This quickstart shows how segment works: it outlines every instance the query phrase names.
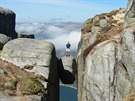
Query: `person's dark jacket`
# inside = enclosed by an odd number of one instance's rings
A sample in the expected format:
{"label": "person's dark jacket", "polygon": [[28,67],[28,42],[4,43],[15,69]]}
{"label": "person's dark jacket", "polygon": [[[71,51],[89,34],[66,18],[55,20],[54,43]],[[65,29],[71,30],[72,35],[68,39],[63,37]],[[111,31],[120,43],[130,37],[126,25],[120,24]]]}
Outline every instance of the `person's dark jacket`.
{"label": "person's dark jacket", "polygon": [[65,47],[70,48],[71,46],[71,44],[69,43],[65,45],[67,46]]}

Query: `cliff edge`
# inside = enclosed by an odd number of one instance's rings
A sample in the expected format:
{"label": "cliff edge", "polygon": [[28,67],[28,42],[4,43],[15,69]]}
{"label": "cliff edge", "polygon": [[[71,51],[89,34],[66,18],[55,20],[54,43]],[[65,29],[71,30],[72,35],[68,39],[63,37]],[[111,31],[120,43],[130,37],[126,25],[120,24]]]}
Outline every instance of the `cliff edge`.
{"label": "cliff edge", "polygon": [[131,101],[135,100],[135,80],[134,76],[135,72],[135,45],[134,40],[135,27],[134,16],[130,16],[130,13],[135,14],[135,10],[133,8],[135,5],[135,0],[129,0],[128,7],[129,9],[126,10],[124,9],[115,10],[109,13],[105,13],[100,15],[97,15],[93,18],[87,20],[84,24],[82,31],[81,39],[78,48],[77,64],[78,66],[78,100],[81,101]]}

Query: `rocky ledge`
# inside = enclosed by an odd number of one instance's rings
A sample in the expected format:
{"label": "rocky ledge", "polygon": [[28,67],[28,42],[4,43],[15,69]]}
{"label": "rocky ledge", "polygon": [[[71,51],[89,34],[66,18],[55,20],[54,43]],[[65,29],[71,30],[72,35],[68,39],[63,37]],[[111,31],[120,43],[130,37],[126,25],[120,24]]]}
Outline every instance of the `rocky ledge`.
{"label": "rocky ledge", "polygon": [[[58,59],[56,58],[54,45],[51,43],[43,41],[32,39],[23,38],[19,38],[10,41],[6,44],[5,44],[1,53],[1,59],[9,62],[10,63],[14,64],[15,65],[19,67],[17,68],[21,68],[28,72],[33,73],[36,75],[39,75],[43,77],[44,79],[45,80],[40,79],[39,82],[40,82],[44,85],[44,89],[46,89],[46,94],[42,94],[46,97],[46,99],[50,101],[54,101],[54,99],[57,101],[58,101],[59,97],[59,78],[58,74],[57,63]],[[20,82],[20,84],[28,85],[27,84],[27,83],[31,83],[29,85],[31,88],[33,84],[34,87],[33,82],[35,81],[30,80],[32,81],[28,81]],[[24,88],[22,89],[28,89],[24,86],[23,86]],[[27,76],[26,78],[23,80],[27,80]],[[17,71],[16,71],[17,73],[19,72]],[[19,73],[18,76],[20,76]],[[24,75],[26,75],[25,73]],[[21,79],[20,81],[22,81]]]}
{"label": "rocky ledge", "polygon": [[[78,100],[81,101],[134,101],[135,99],[135,75],[134,77],[135,71],[135,42],[134,44],[135,36],[135,24],[134,20],[135,10],[133,9],[135,5],[134,0],[129,0],[127,12],[125,9],[116,10],[109,13],[105,13],[100,15],[97,15],[93,18],[89,19],[84,23],[84,27],[82,29],[82,36],[79,44],[78,51],[77,61],[78,69]],[[132,12],[133,16],[130,16]]]}

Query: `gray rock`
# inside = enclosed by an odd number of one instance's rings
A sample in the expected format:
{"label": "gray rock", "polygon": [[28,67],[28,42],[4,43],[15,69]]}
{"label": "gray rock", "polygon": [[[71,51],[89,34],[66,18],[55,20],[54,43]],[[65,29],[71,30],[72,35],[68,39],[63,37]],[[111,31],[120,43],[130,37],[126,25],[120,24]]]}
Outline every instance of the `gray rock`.
{"label": "gray rock", "polygon": [[0,34],[0,49],[2,49],[5,44],[10,40],[10,38],[3,34]]}
{"label": "gray rock", "polygon": [[20,96],[12,97],[17,101],[41,101],[42,96],[34,95],[28,95],[26,96]]}
{"label": "gray rock", "polygon": [[99,16],[97,16],[93,18],[93,23],[99,23],[100,19]]}
{"label": "gray rock", "polygon": [[[135,93],[133,89],[135,88],[135,15],[135,0],[129,0],[128,8],[126,13],[125,20],[126,28],[125,26],[122,32],[123,33],[116,33],[121,35],[121,42],[118,40],[110,39],[99,43],[95,45],[90,49],[89,53],[85,56],[84,55],[85,50],[89,48],[87,48],[95,40],[89,41],[89,45],[87,43],[86,45],[86,40],[90,39],[92,34],[96,32],[92,29],[93,31],[89,35],[82,35],[81,40],[81,44],[80,44],[78,53],[77,58],[78,79],[77,83],[78,85],[78,101],[126,101],[135,100],[135,96],[134,98]],[[103,19],[101,20],[100,21],[100,27],[104,28],[108,26],[107,20]],[[84,41],[84,36],[86,36],[85,39]],[[89,33],[85,33],[83,34],[87,34]],[[110,33],[106,33],[104,34],[108,34]]]}
{"label": "gray rock", "polygon": [[62,60],[63,66],[64,64],[64,69],[69,70],[72,74],[73,70],[72,65],[73,61],[73,57],[71,56],[67,57],[69,56],[65,56],[61,58]]}
{"label": "gray rock", "polygon": [[[43,75],[48,81],[44,86],[47,86],[47,93],[49,94],[47,98],[47,101],[58,101],[59,97],[59,79],[57,65],[57,60],[55,52],[55,48],[53,44],[48,42],[39,40],[24,38],[20,38],[12,40],[11,41],[4,45],[1,55],[1,59],[5,60],[16,65],[21,67],[22,68],[27,65],[31,65],[35,67],[31,70],[33,71],[37,74]],[[31,71],[30,69],[29,71]]]}
{"label": "gray rock", "polygon": [[125,15],[124,23],[124,27],[131,26],[129,25],[135,24],[135,8],[134,10],[135,6],[135,0],[128,0],[128,5]]}
{"label": "gray rock", "polygon": [[101,30],[101,28],[96,26],[92,26],[91,30],[92,34],[97,35]]}
{"label": "gray rock", "polygon": [[[122,59],[121,47],[116,44],[115,42],[111,41],[105,41],[94,47],[94,48],[88,55],[84,60],[82,57],[79,57],[78,60],[78,96],[79,101],[95,101],[123,101],[123,98],[125,98],[130,90],[132,89],[132,87],[130,79],[124,78],[127,77],[127,72],[123,66],[121,61]],[[82,68],[83,67],[85,68]]]}
{"label": "gray rock", "polygon": [[42,66],[49,67],[50,65],[50,63],[52,52],[54,49],[54,45],[50,43],[43,41],[31,39],[21,38],[20,39],[16,39],[11,41],[4,46],[3,49],[2,53],[1,54],[1,58],[18,66],[23,67],[26,65]]}
{"label": "gray rock", "polygon": [[62,64],[62,59],[59,59],[58,64],[58,71],[59,77],[62,83],[65,84],[74,84],[75,78],[73,74],[68,70],[64,69],[63,62]]}
{"label": "gray rock", "polygon": [[63,65],[65,70],[69,70],[74,76],[76,79],[77,77],[77,67],[76,60],[71,56],[64,56],[62,57],[61,57]]}
{"label": "gray rock", "polygon": [[35,39],[35,38],[34,34],[18,34],[18,38],[28,38]]}
{"label": "gray rock", "polygon": [[87,56],[86,58],[83,57],[83,48],[82,46],[86,44],[83,42],[81,47],[82,49],[78,54],[77,60],[78,70],[78,97],[79,101],[122,101],[127,98],[128,95],[131,95],[131,92],[132,88],[135,88],[135,42],[134,44],[135,36],[135,25],[133,25],[123,30],[121,45],[120,43],[116,43],[110,40],[102,42],[94,47]]}
{"label": "gray rock", "polygon": [[7,96],[1,92],[0,93],[0,101],[17,101],[12,98]]}
{"label": "gray rock", "polygon": [[2,33],[8,36],[9,37],[14,38],[12,39],[17,38],[17,33],[15,31],[15,16],[16,16],[14,12],[8,9],[7,9],[0,7],[0,33]]}
{"label": "gray rock", "polygon": [[10,82],[6,82],[5,85],[6,88],[15,89],[15,83],[8,81]]}
{"label": "gray rock", "polygon": [[3,76],[5,73],[6,72],[2,69],[0,69],[0,76]]}
{"label": "gray rock", "polygon": [[108,25],[108,23],[106,19],[101,19],[99,22],[101,28],[107,27]]}
{"label": "gray rock", "polygon": [[[134,33],[135,31],[135,25],[133,25],[125,29],[124,30],[122,34],[122,61],[125,66],[126,67],[128,72],[129,72],[129,77],[133,83],[134,82],[135,82],[135,41],[134,43],[135,37]],[[132,84],[133,88],[135,87],[135,83],[134,83]]]}

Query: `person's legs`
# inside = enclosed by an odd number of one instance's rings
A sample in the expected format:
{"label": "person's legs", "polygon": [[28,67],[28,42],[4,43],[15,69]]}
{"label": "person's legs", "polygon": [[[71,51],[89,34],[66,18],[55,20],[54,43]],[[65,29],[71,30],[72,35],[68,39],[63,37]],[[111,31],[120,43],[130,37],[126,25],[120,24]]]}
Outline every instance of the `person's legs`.
{"label": "person's legs", "polygon": [[66,56],[70,56],[70,49],[68,47],[66,50]]}

